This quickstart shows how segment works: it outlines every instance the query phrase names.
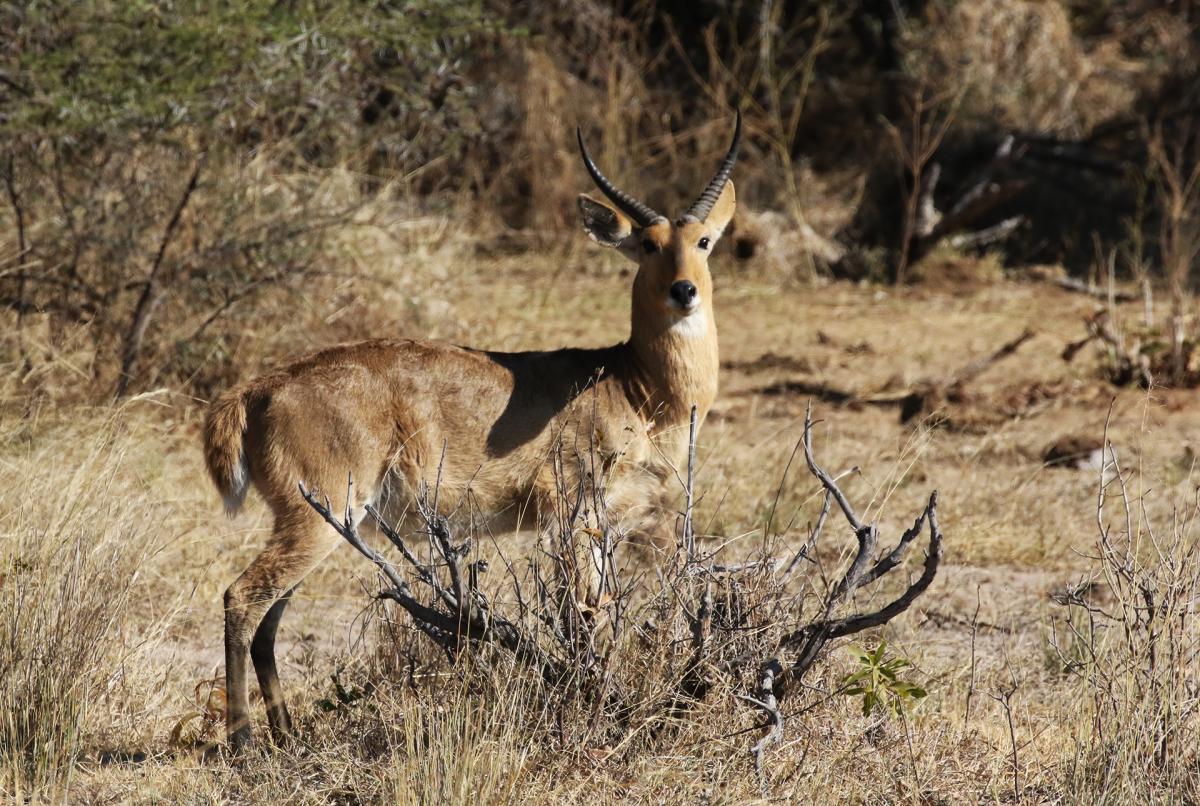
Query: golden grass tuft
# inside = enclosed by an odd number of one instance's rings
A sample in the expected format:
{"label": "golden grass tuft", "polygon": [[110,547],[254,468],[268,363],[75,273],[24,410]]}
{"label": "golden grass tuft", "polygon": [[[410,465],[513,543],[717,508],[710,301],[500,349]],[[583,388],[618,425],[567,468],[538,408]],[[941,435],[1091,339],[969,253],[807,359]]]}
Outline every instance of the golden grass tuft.
{"label": "golden grass tuft", "polygon": [[[1073,27],[1084,24],[1062,3],[1031,0],[996,0],[986,3],[955,3],[933,15],[930,26],[913,36],[910,70],[929,79],[931,86],[953,87],[965,91],[966,110],[978,119],[988,120],[1010,130],[1046,132],[1073,138],[1116,116],[1132,113],[1138,98],[1137,85],[1155,80],[1168,60],[1132,60],[1115,37],[1089,36]],[[1145,18],[1139,22],[1150,53],[1176,53],[1182,48],[1185,27],[1171,23],[1168,10],[1154,11],[1147,9]]]}
{"label": "golden grass tuft", "polygon": [[6,637],[0,644],[0,789],[14,797],[57,800],[77,776],[77,766],[98,726],[103,700],[119,691],[120,666],[136,652],[131,635],[143,615],[135,605],[145,586],[140,569],[162,544],[158,528],[165,515],[165,507],[126,482],[134,438],[115,415],[101,413],[81,428],[75,423],[58,424],[30,444],[12,426],[0,434],[9,456],[0,465],[0,485],[5,498],[0,519],[0,628]]}

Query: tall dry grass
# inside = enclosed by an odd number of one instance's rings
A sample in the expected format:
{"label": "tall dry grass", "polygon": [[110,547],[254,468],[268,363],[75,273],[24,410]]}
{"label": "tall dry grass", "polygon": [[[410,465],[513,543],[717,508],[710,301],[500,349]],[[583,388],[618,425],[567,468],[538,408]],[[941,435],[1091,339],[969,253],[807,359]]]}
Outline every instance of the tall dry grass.
{"label": "tall dry grass", "polygon": [[22,424],[7,423],[0,434],[7,456],[0,464],[0,485],[4,501],[0,508],[0,640],[0,790],[17,799],[58,799],[71,787],[98,702],[118,683],[122,664],[136,649],[129,609],[137,604],[144,582],[139,570],[163,542],[159,528],[165,513],[164,506],[129,483],[131,436],[118,415],[102,416],[83,425],[65,422],[52,426],[58,437],[23,444]]}
{"label": "tall dry grass", "polygon": [[422,708],[409,710],[404,723],[403,740],[388,754],[388,769],[384,785],[384,799],[400,804],[475,802],[503,803],[521,800],[521,781],[529,776],[526,768],[537,750],[531,739],[531,729],[541,716],[536,688],[514,679],[497,678],[492,689],[473,693],[460,683],[452,682]]}

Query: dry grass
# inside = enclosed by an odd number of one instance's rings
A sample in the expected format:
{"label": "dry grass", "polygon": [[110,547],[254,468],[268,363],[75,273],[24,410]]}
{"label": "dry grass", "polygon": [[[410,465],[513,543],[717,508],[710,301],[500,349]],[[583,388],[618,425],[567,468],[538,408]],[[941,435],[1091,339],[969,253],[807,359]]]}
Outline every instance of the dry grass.
{"label": "dry grass", "polygon": [[[225,521],[202,473],[194,402],[165,391],[108,410],[33,404],[3,421],[0,615],[7,634],[0,656],[8,720],[0,729],[5,791],[48,801],[327,802],[643,802],[748,801],[760,796],[747,749],[756,735],[754,713],[720,690],[660,739],[615,747],[572,743],[578,727],[546,711],[533,686],[498,668],[462,679],[426,657],[414,667],[387,650],[367,594],[375,585],[366,564],[343,549],[305,583],[280,632],[281,671],[303,737],[293,749],[232,760],[197,750],[203,720],[188,721],[173,745],[172,729],[196,707],[196,689],[221,672],[221,592],[262,543],[267,520],[257,502],[237,521]],[[987,405],[1035,383],[1056,384],[1057,393],[1025,414],[975,430],[901,427],[895,407],[818,405],[817,450],[829,468],[864,467],[845,487],[889,531],[920,506],[926,489],[940,488],[947,555],[933,591],[878,636],[913,664],[930,696],[900,720],[861,716],[855,700],[825,697],[852,665],[838,648],[811,681],[814,692],[793,698],[784,744],[767,755],[771,795],[801,801],[936,802],[1012,800],[1014,784],[1027,801],[1093,798],[1170,800],[1187,775],[1144,785],[1133,762],[1106,777],[1087,765],[1078,713],[1092,689],[1054,660],[1049,640],[1065,616],[1048,596],[1093,567],[1079,552],[1095,543],[1096,472],[1043,468],[1040,450],[1062,433],[1101,434],[1115,393],[1109,436],[1133,470],[1148,522],[1169,525],[1173,503],[1189,499],[1193,477],[1187,445],[1200,422],[1200,410],[1186,393],[1114,391],[1095,380],[1087,360],[1065,365],[1057,355],[1076,334],[1078,299],[1035,285],[957,282],[900,291],[842,286],[784,288],[751,277],[735,278],[724,263],[715,266],[723,361],[722,394],[700,441],[698,529],[740,554],[754,550],[772,507],[784,541],[797,541],[815,504],[816,485],[795,472],[774,503],[781,475],[800,433],[806,395],[763,391],[779,381],[807,379],[868,392],[898,388],[949,372],[1030,326],[1039,333],[1016,357],[988,371],[972,388]],[[603,343],[626,332],[628,278],[621,263],[589,250],[554,259],[479,257],[466,238],[431,222],[422,230],[384,233],[357,246],[365,279],[349,281],[333,296],[305,297],[299,317],[263,310],[263,327],[241,345],[249,368],[328,340],[370,332],[419,333],[501,349]],[[1007,714],[998,697],[1007,691],[1017,749],[1014,765]],[[380,253],[400,256],[365,269]]]}
{"label": "dry grass", "polygon": [[156,621],[166,615],[156,608],[137,607],[148,586],[142,569],[163,545],[156,526],[168,516],[166,507],[148,493],[132,460],[136,437],[120,426],[120,414],[99,413],[90,422],[92,433],[67,425],[28,439],[5,428],[6,458],[0,471],[7,500],[3,519],[4,553],[0,568],[0,614],[6,639],[0,647],[0,682],[5,717],[0,725],[0,779],[5,790],[27,797],[64,791],[77,775],[76,763],[89,744],[110,731],[130,728],[126,706],[142,707],[138,700],[129,700],[121,667],[144,662],[145,641],[156,639]]}
{"label": "dry grass", "polygon": [[[1072,136],[1091,129],[1115,112],[1130,109],[1136,101],[1135,82],[1152,78],[1162,64],[1132,59],[1111,37],[1087,37],[1065,3],[997,0],[991,3],[956,3],[933,12],[934,23],[911,43],[914,54],[910,69],[932,81],[935,86],[953,87],[966,93],[966,113],[998,122],[1002,127]],[[1187,34],[1169,21],[1169,10],[1148,8],[1140,33],[1150,40],[1155,53],[1174,53]]]}

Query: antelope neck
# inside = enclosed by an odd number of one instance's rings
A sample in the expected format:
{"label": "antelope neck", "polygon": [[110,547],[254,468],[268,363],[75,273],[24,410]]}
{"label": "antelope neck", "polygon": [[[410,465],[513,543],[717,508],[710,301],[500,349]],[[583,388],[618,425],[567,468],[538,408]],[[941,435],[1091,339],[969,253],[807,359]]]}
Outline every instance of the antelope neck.
{"label": "antelope neck", "polygon": [[634,382],[633,392],[639,399],[634,401],[655,424],[655,429],[688,422],[692,405],[697,407],[699,420],[703,420],[716,395],[718,366],[717,334],[711,303],[707,299],[686,319],[673,320],[662,316],[639,316],[635,307],[630,339],[626,346]]}

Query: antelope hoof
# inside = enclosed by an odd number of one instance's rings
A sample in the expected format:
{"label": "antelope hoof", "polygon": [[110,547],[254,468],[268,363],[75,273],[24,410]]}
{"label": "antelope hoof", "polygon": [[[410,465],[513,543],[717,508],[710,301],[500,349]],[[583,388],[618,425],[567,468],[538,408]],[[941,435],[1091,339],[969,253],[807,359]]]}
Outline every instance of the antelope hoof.
{"label": "antelope hoof", "polygon": [[272,743],[275,748],[284,749],[289,748],[294,738],[289,728],[285,729],[271,728],[271,732]]}
{"label": "antelope hoof", "polygon": [[240,755],[253,744],[252,733],[249,725],[245,725],[228,733],[228,745],[231,755],[237,756]]}

